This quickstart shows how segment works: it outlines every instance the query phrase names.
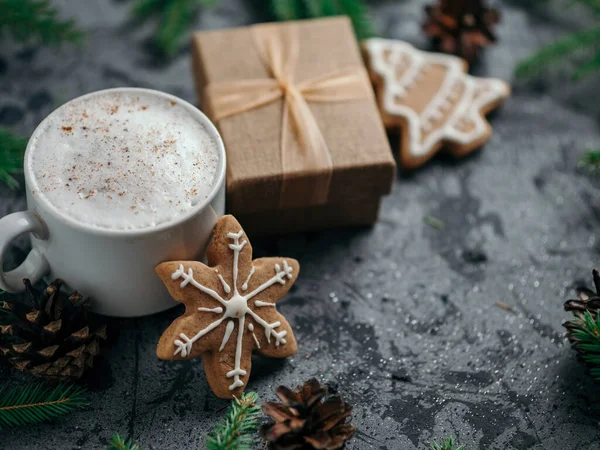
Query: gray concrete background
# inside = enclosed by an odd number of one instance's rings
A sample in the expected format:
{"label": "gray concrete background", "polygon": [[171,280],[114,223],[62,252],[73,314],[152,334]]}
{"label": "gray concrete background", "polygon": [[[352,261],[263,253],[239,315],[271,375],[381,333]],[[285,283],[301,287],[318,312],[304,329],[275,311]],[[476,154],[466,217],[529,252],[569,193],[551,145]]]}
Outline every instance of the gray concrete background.
{"label": "gray concrete background", "polygon": [[[561,3],[508,0],[496,3],[503,11],[499,45],[488,50],[475,73],[503,78],[513,83],[514,95],[492,119],[495,134],[484,150],[458,163],[441,157],[413,174],[399,174],[392,195],[385,199],[380,222],[371,229],[331,231],[254,240],[257,255],[285,254],[299,259],[303,270],[295,288],[280,307],[293,326],[299,342],[298,356],[285,361],[256,359],[249,387],[264,400],[273,400],[272,389],[279,384],[294,386],[311,376],[336,384],[345,398],[356,406],[353,422],[359,430],[347,449],[423,449],[434,438],[452,435],[469,448],[599,449],[600,394],[564,339],[562,302],[571,296],[573,286],[591,282],[591,269],[597,263],[600,246],[595,233],[600,221],[599,181],[576,168],[577,158],[587,148],[600,148],[598,76],[574,84],[568,78],[568,63],[533,81],[513,81],[515,63],[541,45],[589,22],[585,12]],[[114,431],[133,438],[145,449],[203,449],[204,435],[222,416],[225,404],[210,393],[199,361],[174,363],[158,361],[153,350],[161,333],[182,310],[178,309],[143,319],[116,321],[122,332],[100,366],[88,379],[90,406],[57,423],[0,432],[1,449],[103,449]],[[188,49],[169,62],[159,60],[148,48],[152,25],[132,26],[128,19],[128,0],[61,0],[55,4],[89,33],[86,48],[41,49],[4,43],[0,49],[0,124],[27,135],[56,106],[73,97],[102,88],[130,85],[159,89],[194,101]],[[370,3],[382,36],[404,39],[422,47],[428,46],[419,29],[424,1],[408,0]],[[196,29],[211,29],[241,25],[264,19],[248,1],[222,0],[217,8],[199,14]],[[25,208],[23,193],[0,187],[0,215]],[[2,379],[11,387],[23,383],[24,377],[1,368]],[[445,230],[433,229],[422,221],[428,214],[446,222]],[[27,248],[25,240],[13,251],[13,263],[21,259]],[[497,308],[496,301],[513,306],[516,314]]]}

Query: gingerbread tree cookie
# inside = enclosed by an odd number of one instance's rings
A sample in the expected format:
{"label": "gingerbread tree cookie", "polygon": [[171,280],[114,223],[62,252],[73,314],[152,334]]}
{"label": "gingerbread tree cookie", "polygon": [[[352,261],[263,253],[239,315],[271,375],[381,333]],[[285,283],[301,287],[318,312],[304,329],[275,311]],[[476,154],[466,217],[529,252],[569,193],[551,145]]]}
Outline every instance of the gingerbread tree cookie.
{"label": "gingerbread tree cookie", "polygon": [[463,156],[479,147],[489,139],[492,131],[484,115],[497,107],[510,95],[510,86],[500,79],[474,77],[467,74],[467,63],[462,59],[454,56],[421,51],[402,41],[373,38],[363,42],[370,73],[376,88],[378,102],[384,123],[388,129],[401,129],[400,157],[404,167],[412,168],[422,165],[442,147],[457,157]]}
{"label": "gingerbread tree cookie", "polygon": [[233,216],[224,216],[216,224],[212,240],[207,249],[208,266],[197,261],[177,261],[161,263],[155,269],[174,299],[185,304],[186,308],[184,315],[176,319],[162,335],[157,348],[157,357],[167,360],[189,359],[202,357],[208,382],[215,394],[223,399],[241,395],[249,377],[253,349],[265,356],[282,358],[294,355],[297,349],[295,338],[288,322],[276,310],[275,303],[286,294],[297,278],[299,271],[299,264],[295,259],[275,257],[252,260],[252,248],[241,226]]}

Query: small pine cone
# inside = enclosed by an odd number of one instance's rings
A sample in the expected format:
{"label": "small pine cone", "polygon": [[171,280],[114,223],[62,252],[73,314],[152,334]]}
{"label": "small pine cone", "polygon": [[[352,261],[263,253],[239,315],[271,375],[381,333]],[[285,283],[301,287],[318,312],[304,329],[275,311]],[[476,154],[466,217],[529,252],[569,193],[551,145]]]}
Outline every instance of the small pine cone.
{"label": "small pine cone", "polygon": [[88,312],[91,300],[85,299],[76,291],[68,295],[61,292],[62,281],[56,279],[42,293],[35,289],[28,279],[24,279],[26,290],[23,295],[5,295],[0,310],[0,353],[18,370],[38,376],[58,380],[70,380],[80,378],[94,363],[94,359],[100,352],[100,343],[106,339],[106,326],[90,326]]}
{"label": "small pine cone", "polygon": [[593,274],[593,280],[596,292],[584,287],[578,288],[576,292],[579,299],[571,299],[564,303],[564,309],[573,313],[575,317],[582,319],[586,311],[590,313],[595,320],[600,309],[600,297],[598,294],[600,291],[600,274],[598,269],[593,269],[592,276]]}
{"label": "small pine cone", "polygon": [[423,25],[423,30],[433,41],[438,50],[465,58],[468,62],[473,62],[477,59],[482,48],[489,46],[497,41],[494,31],[494,26],[500,22],[500,12],[493,8],[486,7],[483,0],[439,0],[436,4],[425,6],[427,18]]}
{"label": "small pine cone", "polygon": [[263,404],[263,412],[274,420],[273,424],[264,425],[261,430],[262,437],[268,441],[271,449],[276,450],[308,450],[312,449],[329,450],[334,450],[343,448],[346,441],[354,435],[355,427],[349,423],[352,410],[352,406],[342,400],[339,395],[328,395],[328,388],[321,385],[316,379],[312,378],[294,390],[281,385],[275,391],[282,403],[271,402]]}

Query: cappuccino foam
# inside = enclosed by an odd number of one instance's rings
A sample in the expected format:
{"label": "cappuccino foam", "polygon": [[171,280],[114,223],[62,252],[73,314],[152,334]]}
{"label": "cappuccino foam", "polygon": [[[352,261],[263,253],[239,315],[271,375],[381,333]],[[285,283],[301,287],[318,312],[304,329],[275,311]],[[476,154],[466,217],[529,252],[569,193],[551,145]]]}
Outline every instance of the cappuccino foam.
{"label": "cappuccino foam", "polygon": [[162,96],[132,90],[127,92],[102,92],[72,101],[57,109],[44,123],[44,128],[36,131],[28,153],[29,162],[36,179],[31,193],[43,196],[61,212],[85,224],[106,229],[142,229],[172,221],[206,199],[215,181],[219,159],[218,146],[204,126],[185,106]]}

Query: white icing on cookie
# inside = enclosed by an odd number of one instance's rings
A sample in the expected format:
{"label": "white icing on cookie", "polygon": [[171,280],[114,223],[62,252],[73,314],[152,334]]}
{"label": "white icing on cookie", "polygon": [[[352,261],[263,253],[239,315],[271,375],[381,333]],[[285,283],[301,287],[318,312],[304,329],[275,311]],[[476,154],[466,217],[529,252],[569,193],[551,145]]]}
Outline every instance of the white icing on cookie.
{"label": "white icing on cookie", "polygon": [[[420,51],[409,44],[401,41],[373,38],[365,41],[364,45],[369,53],[371,67],[383,80],[384,85],[381,103],[383,111],[387,114],[404,118],[408,125],[409,151],[412,156],[419,157],[430,153],[440,141],[446,140],[465,145],[476,141],[488,133],[488,125],[481,112],[484,107],[508,97],[510,89],[504,81],[497,79],[473,77],[465,73],[463,62],[460,58],[454,56]],[[447,72],[441,85],[420,114],[398,101],[403,99],[411,89],[419,89],[426,79],[423,74],[429,72],[432,66],[440,66]],[[462,130],[458,122],[466,118],[473,126],[467,131]],[[399,79],[396,70],[401,61],[405,69]],[[463,88],[460,98],[456,88]],[[445,122],[441,124],[432,124],[445,118]]]}
{"label": "white icing on cookie", "polygon": [[252,323],[250,323],[249,325],[248,323],[248,328],[252,333],[253,338],[256,345],[259,349],[261,348],[260,344],[256,336],[253,331],[254,331],[254,327]]}
{"label": "white icing on cookie", "polygon": [[209,308],[201,307],[197,307],[198,311],[210,312],[217,313],[221,313],[223,312],[223,308],[221,307]]}
{"label": "white icing on cookie", "polygon": [[225,293],[227,293],[227,294],[231,292],[231,289],[224,279],[221,274],[218,274],[218,278],[221,282],[223,286]]}
{"label": "white icing on cookie", "polygon": [[[234,253],[232,272],[233,276],[232,284],[233,292],[229,299],[224,298],[214,290],[205,286],[194,279],[192,269],[188,268],[187,273],[182,263],[171,276],[172,280],[183,279],[179,286],[184,289],[188,284],[206,294],[222,305],[222,307],[208,308],[198,308],[199,312],[225,313],[190,339],[182,332],[174,342],[175,348],[174,355],[180,354],[184,358],[190,355],[193,344],[218,326],[226,319],[230,319],[227,324],[219,352],[223,350],[235,330],[235,320],[238,320],[238,332],[236,340],[235,362],[234,369],[225,374],[227,378],[234,378],[228,390],[233,390],[244,385],[240,378],[248,373],[241,366],[242,349],[246,315],[250,315],[263,329],[268,343],[274,338],[276,347],[286,343],[287,330],[275,331],[281,324],[280,320],[269,324],[259,315],[248,306],[248,301],[276,283],[285,284],[292,277],[292,268],[284,258],[281,263],[274,264],[274,275],[268,280],[246,295],[240,294],[237,287],[239,254],[248,241],[239,242],[243,233],[241,229],[238,233],[228,233],[227,237],[234,242],[228,245]],[[226,294],[230,293],[232,289],[225,281],[222,276],[217,274]],[[255,326],[250,323],[247,328],[252,332],[256,346],[260,348],[259,342],[253,331]],[[246,290],[249,281],[255,270],[253,266],[241,290]],[[259,306],[275,306],[271,303],[257,301],[254,304],[263,303]]]}
{"label": "white icing on cookie", "polygon": [[275,306],[275,304],[274,303],[259,301],[261,300],[256,300],[254,304],[258,307],[271,306]]}
{"label": "white icing on cookie", "polygon": [[226,328],[221,345],[219,349],[219,352],[221,352],[227,343],[233,331],[235,326],[235,322],[231,319],[227,324]]}
{"label": "white icing on cookie", "polygon": [[242,286],[242,290],[245,291],[248,289],[248,284],[251,279],[251,278],[255,271],[255,267],[253,266],[252,266],[247,278],[245,282],[244,282]]}

